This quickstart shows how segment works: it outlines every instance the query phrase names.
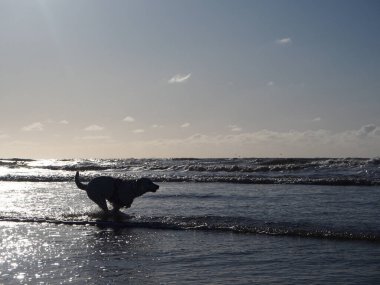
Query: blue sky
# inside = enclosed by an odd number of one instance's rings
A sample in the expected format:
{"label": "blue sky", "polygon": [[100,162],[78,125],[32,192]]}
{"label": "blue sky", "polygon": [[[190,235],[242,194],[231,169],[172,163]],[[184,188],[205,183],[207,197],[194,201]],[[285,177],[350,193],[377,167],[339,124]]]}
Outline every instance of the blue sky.
{"label": "blue sky", "polygon": [[201,157],[352,156],[378,157],[380,148],[380,39],[378,35],[380,5],[378,1],[171,1],[107,1],[85,0],[74,1],[0,0],[0,145],[3,157],[167,157],[190,156]]}

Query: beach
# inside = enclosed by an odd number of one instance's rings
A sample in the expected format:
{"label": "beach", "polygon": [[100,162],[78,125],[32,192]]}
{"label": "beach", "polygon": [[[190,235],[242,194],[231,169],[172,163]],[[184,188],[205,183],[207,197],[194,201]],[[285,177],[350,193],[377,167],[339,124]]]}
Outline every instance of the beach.
{"label": "beach", "polygon": [[[74,173],[70,167],[82,168],[85,177],[107,174],[113,176],[148,176],[157,178],[174,175],[173,170],[157,169],[158,164],[168,163],[157,160],[146,162],[144,169],[140,168],[128,169],[116,169],[115,165],[122,162],[98,161],[91,164],[87,161],[23,161],[9,168],[9,161],[3,162],[0,190],[0,235],[0,283],[5,284],[223,284],[231,283],[238,284],[377,284],[380,280],[380,224],[378,220],[380,191],[378,186],[355,185],[343,186],[339,185],[271,184],[207,182],[194,182],[189,178],[203,174],[198,170],[174,171],[186,181],[178,182],[157,182],[161,188],[155,193],[150,193],[136,199],[130,208],[121,210],[126,214],[121,218],[104,218],[100,210],[73,181]],[[210,165],[210,161],[190,161],[170,161],[174,165]],[[211,176],[220,177],[227,173],[214,171]],[[348,180],[353,179],[352,172],[347,170]],[[280,175],[269,171],[266,175],[272,177]],[[214,165],[220,168],[223,161],[218,160]],[[376,181],[377,174],[373,172],[371,180]],[[228,174],[242,177],[247,173]],[[5,171],[14,174],[6,176]],[[237,166],[243,162],[235,161]]]}

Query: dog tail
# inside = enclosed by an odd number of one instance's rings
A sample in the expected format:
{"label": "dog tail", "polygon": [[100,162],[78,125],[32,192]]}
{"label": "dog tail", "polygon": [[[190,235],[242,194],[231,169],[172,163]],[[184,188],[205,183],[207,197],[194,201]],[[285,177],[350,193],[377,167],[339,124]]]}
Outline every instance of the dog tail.
{"label": "dog tail", "polygon": [[87,190],[87,185],[86,185],[81,182],[80,183],[79,176],[79,171],[77,171],[75,177],[75,182],[78,188],[83,190]]}

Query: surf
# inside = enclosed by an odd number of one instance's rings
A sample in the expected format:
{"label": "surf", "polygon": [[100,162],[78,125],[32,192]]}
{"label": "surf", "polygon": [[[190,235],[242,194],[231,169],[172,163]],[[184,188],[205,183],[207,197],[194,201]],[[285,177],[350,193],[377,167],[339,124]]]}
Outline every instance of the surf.
{"label": "surf", "polygon": [[0,181],[29,182],[71,182],[76,170],[82,171],[85,182],[101,175],[111,175],[115,177],[129,180],[145,176],[149,177],[157,182],[186,182],[209,183],[252,184],[280,184],[346,186],[380,186],[380,177],[379,158],[368,159],[364,158],[344,158],[340,159],[312,158],[250,158],[228,159],[138,159],[68,160],[56,160],[0,159]]}
{"label": "surf", "polygon": [[0,222],[28,223],[64,225],[72,225],[93,226],[107,228],[141,228],[163,230],[187,230],[218,232],[228,232],[238,234],[264,235],[305,238],[311,238],[333,240],[360,241],[380,242],[380,232],[367,232],[330,228],[325,226],[311,225],[313,224],[306,225],[284,222],[267,222],[239,217],[205,216],[127,216],[129,215],[109,216],[107,219],[99,213],[92,213],[92,216],[98,217],[98,219],[86,219],[84,214],[71,215],[71,218],[58,217],[0,217]]}

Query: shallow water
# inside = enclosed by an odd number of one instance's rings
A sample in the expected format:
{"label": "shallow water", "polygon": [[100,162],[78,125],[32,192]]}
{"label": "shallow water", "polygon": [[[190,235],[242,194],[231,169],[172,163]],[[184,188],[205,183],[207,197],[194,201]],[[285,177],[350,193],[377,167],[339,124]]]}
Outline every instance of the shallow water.
{"label": "shallow water", "polygon": [[193,284],[224,284],[228,283],[241,284],[300,284],[304,283],[325,284],[375,284],[380,280],[379,265],[380,248],[371,243],[348,241],[344,242],[327,240],[275,237],[271,236],[195,231],[156,230],[136,228],[120,229],[101,229],[94,227],[40,224],[26,225],[22,223],[0,222],[0,234],[7,237],[1,241],[1,281],[5,284],[65,284],[69,283],[80,284]]}
{"label": "shallow water", "polygon": [[[214,183],[161,183],[161,189],[156,193],[148,193],[134,201],[132,208],[125,210],[129,217],[128,221],[108,221],[108,225],[122,227],[132,225],[136,227],[150,227],[166,229],[193,229],[212,230],[253,233],[279,234],[293,236],[308,236],[324,238],[335,238],[380,241],[380,233],[379,209],[380,191],[378,187],[352,186],[262,185],[250,185]],[[1,182],[1,190],[0,221],[63,221],[94,222],[102,218],[98,207],[89,199],[84,191],[77,189],[74,183]]]}
{"label": "shallow water", "polygon": [[9,284],[125,284],[176,284],[180,283],[221,284],[231,283],[238,284],[301,284],[305,283],[352,284],[376,284],[380,282],[379,206],[380,188],[376,186],[264,185],[220,183],[160,183],[159,191],[137,198],[130,209],[124,210],[129,216],[121,219],[105,218],[94,203],[88,199],[85,192],[76,188],[74,182],[0,182],[0,283]]}

